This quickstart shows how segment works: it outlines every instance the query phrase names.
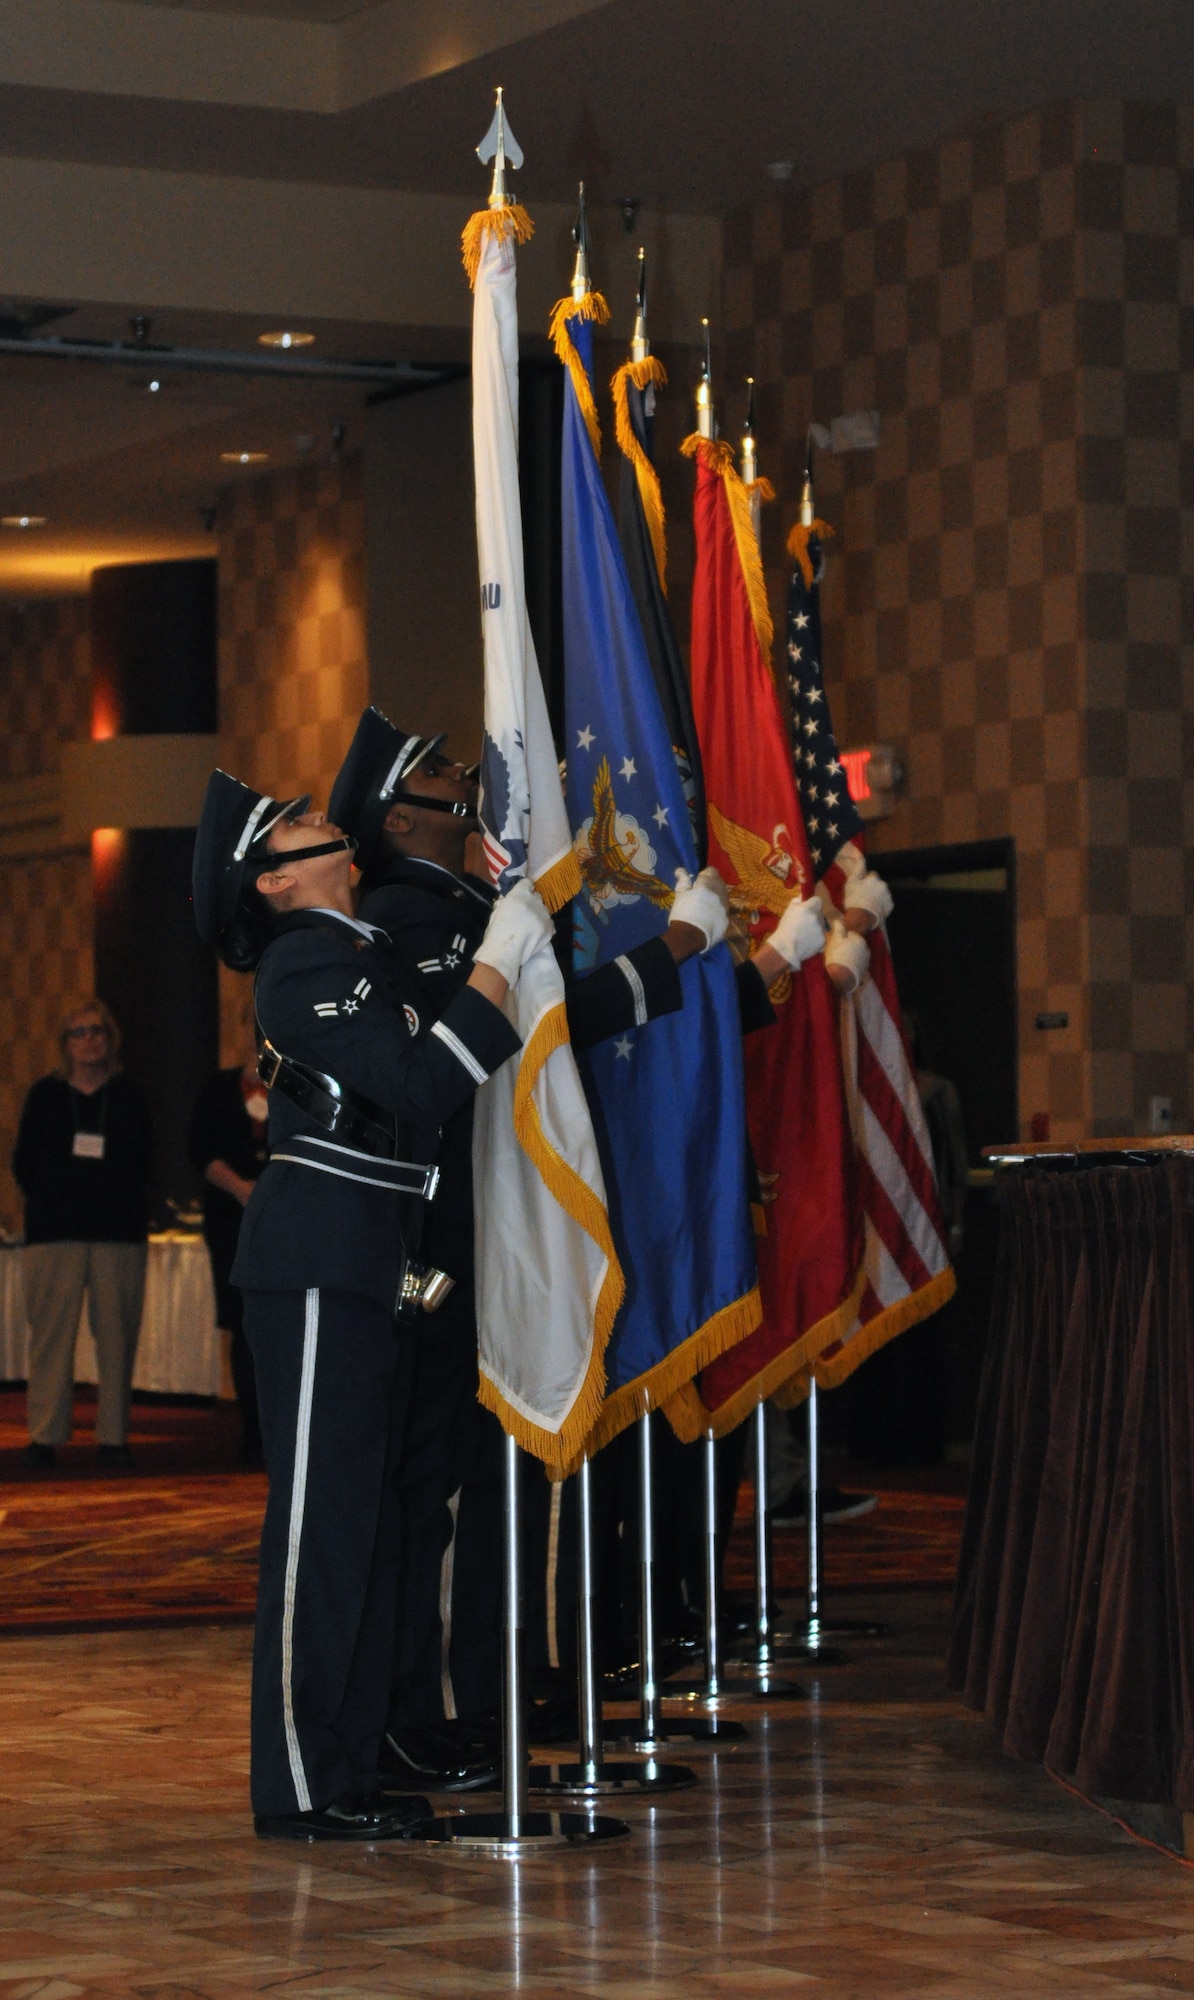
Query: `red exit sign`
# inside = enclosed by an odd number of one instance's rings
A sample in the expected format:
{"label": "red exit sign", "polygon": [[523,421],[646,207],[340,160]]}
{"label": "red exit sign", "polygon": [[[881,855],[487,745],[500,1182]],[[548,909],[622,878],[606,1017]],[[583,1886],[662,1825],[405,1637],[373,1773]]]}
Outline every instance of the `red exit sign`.
{"label": "red exit sign", "polygon": [[889,744],[875,744],[856,749],[839,751],[839,757],[846,774],[849,793],[864,821],[889,816],[896,808],[896,793],[902,781],[903,771],[893,746]]}

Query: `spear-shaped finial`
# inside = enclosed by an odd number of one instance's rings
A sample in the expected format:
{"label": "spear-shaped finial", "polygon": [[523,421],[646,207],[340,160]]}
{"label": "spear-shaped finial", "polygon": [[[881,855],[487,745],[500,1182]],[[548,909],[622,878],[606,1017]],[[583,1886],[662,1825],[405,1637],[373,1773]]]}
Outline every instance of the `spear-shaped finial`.
{"label": "spear-shaped finial", "polygon": [[798,521],[803,527],[811,528],[816,517],[812,482],[814,443],[811,431],[807,435],[805,475],[801,495]]}
{"label": "spear-shaped finial", "polygon": [[493,159],[493,175],[488,205],[491,209],[502,208],[514,199],[507,191],[505,177],[507,166],[515,171],[523,165],[523,153],[505,119],[503,96],[503,88],[499,86],[496,90],[496,106],[493,118],[486,134],[476,149],[478,156],[484,164]]}
{"label": "spear-shaped finial", "polygon": [[645,248],[640,246],[638,257],[639,266],[636,313],[630,349],[631,362],[645,361],[651,351],[647,328],[647,298]]}
{"label": "spear-shaped finial", "polygon": [[576,257],[570,290],[573,301],[578,302],[591,292],[589,264],[589,243],[584,180],[579,185],[577,221],[573,233],[576,244]]}
{"label": "spear-shaped finial", "polygon": [[748,397],[741,451],[741,474],[744,485],[752,487],[758,476],[756,444],[754,430],[755,399],[754,394],[754,376],[747,377]]}
{"label": "spear-shaped finial", "polygon": [[714,438],[714,424],[711,369],[710,324],[708,318],[702,318],[704,346],[702,368],[696,391],[696,417],[697,431],[700,436],[710,439]]}

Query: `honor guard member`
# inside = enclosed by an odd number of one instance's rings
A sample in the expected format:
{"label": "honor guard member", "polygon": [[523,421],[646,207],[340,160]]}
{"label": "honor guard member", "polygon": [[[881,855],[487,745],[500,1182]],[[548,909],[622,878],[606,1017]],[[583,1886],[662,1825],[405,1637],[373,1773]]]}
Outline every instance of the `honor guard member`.
{"label": "honor guard member", "polygon": [[[424,1259],[439,1275],[419,1347],[403,1470],[404,1553],[394,1700],[385,1748],[385,1769],[394,1780],[463,1788],[494,1781],[493,1753],[466,1729],[445,1728],[445,1718],[490,1709],[496,1700],[499,1616],[500,1430],[479,1403],[473,1270],[472,1106],[469,1101],[446,1123],[440,1152],[441,1184],[424,1235]],[[477,775],[443,755],[444,735],[425,737],[401,731],[374,707],[365,711],[332,792],[329,811],[357,840],[364,887],[358,914],[388,933],[396,965],[424,1025],[440,1019],[453,1004],[496,902],[492,885],[467,871],[466,844],[477,827]],[[727,927],[722,901],[704,881],[679,891],[667,932],[568,987],[568,1017],[573,1046],[584,1047],[683,1005],[678,963],[720,941]]]}
{"label": "honor guard member", "polygon": [[439,1131],[520,1044],[500,1005],[525,960],[551,936],[551,919],[530,887],[494,912],[450,1007],[424,1032],[375,929],[353,917],[350,884],[352,841],[302,799],[278,802],[217,771],[210,780],[196,841],[193,882],[197,929],[235,970],[256,967],[255,1001],[269,1101],[269,1159],[247,1205],[232,1277],[244,1295],[246,1333],[253,1354],[270,1486],[262,1537],[253,1670],[251,1792],[258,1834],[306,1840],[399,1838],[427,1815],[427,1804],[379,1788],[378,1759],[390,1688],[399,1543],[395,1496],[412,1351],[408,1328],[422,1289],[419,1238],[436,1190]]}

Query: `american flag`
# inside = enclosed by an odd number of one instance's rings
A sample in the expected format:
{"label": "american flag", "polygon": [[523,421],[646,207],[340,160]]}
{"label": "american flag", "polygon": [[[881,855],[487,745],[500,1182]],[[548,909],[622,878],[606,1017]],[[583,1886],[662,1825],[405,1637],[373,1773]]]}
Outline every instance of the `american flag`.
{"label": "american flag", "polygon": [[798,560],[789,595],[787,654],[796,776],[812,858],[819,880],[845,843],[857,841],[863,823],[849,792],[845,771],[838,754],[824,689],[821,665],[822,643],[819,590],[824,561],[820,539],[813,533],[807,540],[808,582]]}
{"label": "american flag", "polygon": [[[877,1348],[942,1305],[954,1290],[927,1129],[901,1021],[898,992],[884,928],[869,932],[870,975],[845,1004],[843,1054],[865,1222],[865,1283],[856,1323],[840,1343],[828,1349],[816,1362],[817,1381],[835,1387]],[[790,690],[794,763],[812,859],[822,897],[841,912],[848,882],[867,871],[861,843],[863,823],[851,796],[834,733],[823,681],[820,588],[824,559],[816,525],[795,528],[788,547],[797,560],[788,596],[787,671]]]}

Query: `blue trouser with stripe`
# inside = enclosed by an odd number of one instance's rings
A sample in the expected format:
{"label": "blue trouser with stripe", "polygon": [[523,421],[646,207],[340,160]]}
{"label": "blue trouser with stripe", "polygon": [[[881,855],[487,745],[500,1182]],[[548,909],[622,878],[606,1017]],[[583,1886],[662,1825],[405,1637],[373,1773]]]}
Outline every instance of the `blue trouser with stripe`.
{"label": "blue trouser with stripe", "polygon": [[270,1488],[261,1540],[252,1688],[251,1793],[254,1813],[272,1815],[325,1807],[344,1793],[373,1786],[390,1691],[401,1536],[396,1483],[413,1355],[386,1308],[363,1296],[336,1291],[266,1292],[245,1290],[245,1327],[254,1362]]}

